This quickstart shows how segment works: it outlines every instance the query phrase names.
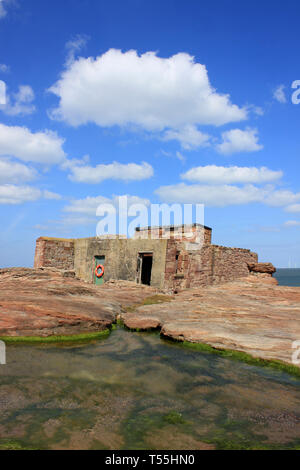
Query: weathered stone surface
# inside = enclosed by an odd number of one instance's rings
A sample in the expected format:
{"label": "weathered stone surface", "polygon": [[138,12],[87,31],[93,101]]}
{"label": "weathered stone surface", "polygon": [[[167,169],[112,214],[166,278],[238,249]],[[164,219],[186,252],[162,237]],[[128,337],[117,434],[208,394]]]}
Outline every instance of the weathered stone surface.
{"label": "weathered stone surface", "polygon": [[134,313],[129,312],[122,315],[125,324],[130,324],[131,328],[138,327],[145,321],[144,326],[150,323],[151,316],[161,327],[162,335],[181,341],[202,342],[216,348],[230,349],[247,352],[255,357],[270,359],[278,359],[288,363],[292,363],[292,342],[300,339],[300,288],[294,287],[277,287],[277,281],[268,275],[260,274],[253,274],[244,279],[221,285],[184,291],[178,294],[174,301],[157,305],[139,307]]}
{"label": "weathered stone surface", "polygon": [[250,272],[263,273],[269,274],[271,275],[276,272],[276,268],[274,267],[272,263],[248,263],[249,270]]}
{"label": "weathered stone surface", "polygon": [[149,317],[137,315],[132,314],[132,315],[124,317],[124,323],[127,328],[132,329],[138,329],[145,330],[156,329],[160,327],[160,320],[157,318],[153,317]]}
{"label": "weathered stone surface", "polygon": [[82,282],[75,278],[73,271],[62,271],[51,268],[39,269],[14,268],[0,270],[0,336],[36,336],[67,335],[104,330],[112,324],[124,306],[129,306],[142,300],[153,293],[153,289],[143,286],[143,289],[130,283],[130,287],[118,284],[114,288],[109,285],[104,289]]}
{"label": "weathered stone surface", "polygon": [[110,281],[99,287],[84,283],[73,277],[73,272],[49,268],[41,269],[27,269],[15,268],[0,270],[0,336],[42,336],[75,334],[104,330],[120,315],[127,327],[142,329],[159,328],[164,336],[180,340],[205,343],[217,348],[232,349],[246,352],[256,357],[281,360],[288,363],[292,363],[292,342],[300,339],[300,288],[277,286],[277,281],[268,274],[253,273],[244,279],[221,285],[182,291],[173,300],[166,297],[167,302],[141,306],[132,311],[125,311],[129,307],[139,305],[147,298],[158,292],[153,288],[126,281]]}

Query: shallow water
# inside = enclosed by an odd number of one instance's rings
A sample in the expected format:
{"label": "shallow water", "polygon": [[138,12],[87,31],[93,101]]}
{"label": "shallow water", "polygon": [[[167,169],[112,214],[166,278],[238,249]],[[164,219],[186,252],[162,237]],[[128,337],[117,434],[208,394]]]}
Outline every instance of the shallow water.
{"label": "shallow water", "polygon": [[300,380],[279,371],[252,366],[206,353],[189,350],[180,345],[162,341],[158,334],[134,333],[119,328],[107,339],[87,344],[69,345],[7,346],[7,366],[0,366],[0,448],[67,449],[189,449],[224,448],[242,449],[247,448],[300,448]]}

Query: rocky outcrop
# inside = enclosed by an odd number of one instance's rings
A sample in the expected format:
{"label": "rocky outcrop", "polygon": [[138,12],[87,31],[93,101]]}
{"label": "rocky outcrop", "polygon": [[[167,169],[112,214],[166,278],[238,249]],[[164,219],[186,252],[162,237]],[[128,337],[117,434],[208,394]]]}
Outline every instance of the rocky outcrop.
{"label": "rocky outcrop", "polygon": [[275,273],[276,272],[276,268],[270,263],[248,263],[248,267],[250,272],[259,273],[263,273],[271,275]]}
{"label": "rocky outcrop", "polygon": [[104,330],[113,323],[124,307],[140,302],[146,297],[153,293],[153,289],[143,286],[143,289],[135,285],[127,286],[118,284],[114,289],[109,286],[103,289],[85,283],[76,279],[73,271],[63,271],[53,268],[36,269],[18,268],[0,269],[0,336],[37,336],[44,337],[56,335],[71,335]]}
{"label": "rocky outcrop", "polygon": [[300,339],[300,288],[294,287],[279,287],[276,280],[269,275],[263,274],[256,274],[243,279],[222,285],[184,291],[175,296],[175,300],[158,305],[144,306],[138,308],[133,312],[122,314],[123,322],[130,328],[152,328],[156,323],[163,336],[177,340],[198,343],[205,343],[215,348],[236,350],[248,353],[255,357],[280,360],[291,364],[293,351],[292,342]]}
{"label": "rocky outcrop", "polygon": [[0,269],[0,336],[33,336],[70,335],[105,330],[120,316],[128,328],[144,330],[158,328],[163,336],[177,340],[208,344],[216,348],[242,351],[257,357],[268,359],[278,359],[288,363],[292,363],[293,342],[300,339],[300,287],[280,287],[270,274],[254,272],[246,278],[217,286],[185,290],[172,297],[160,295],[151,287],[138,285],[128,281],[111,281],[99,287],[84,283],[75,278],[73,271],[61,271],[53,268],[37,269],[15,269]]}

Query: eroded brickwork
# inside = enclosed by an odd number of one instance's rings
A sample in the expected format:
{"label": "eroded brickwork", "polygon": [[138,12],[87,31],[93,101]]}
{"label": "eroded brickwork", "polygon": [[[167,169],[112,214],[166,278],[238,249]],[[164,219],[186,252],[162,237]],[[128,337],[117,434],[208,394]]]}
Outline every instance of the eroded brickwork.
{"label": "eroded brickwork", "polygon": [[53,267],[58,269],[69,270],[74,270],[74,240],[68,240],[45,238],[43,237],[38,239],[36,243],[36,247],[34,265],[35,268],[46,267]]}
{"label": "eroded brickwork", "polygon": [[249,275],[248,263],[257,262],[258,256],[249,250],[234,248],[230,248],[214,245],[204,245],[197,250],[189,250],[190,245],[183,242],[179,243],[175,240],[169,240],[167,248],[165,275],[165,288],[172,290],[179,290],[187,288],[193,288],[221,283],[237,279]]}

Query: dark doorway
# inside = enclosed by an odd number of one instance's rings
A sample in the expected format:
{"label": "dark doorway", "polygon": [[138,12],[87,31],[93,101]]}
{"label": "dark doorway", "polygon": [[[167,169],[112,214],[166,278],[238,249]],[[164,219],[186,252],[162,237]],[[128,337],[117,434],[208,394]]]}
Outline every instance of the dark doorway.
{"label": "dark doorway", "polygon": [[141,254],[140,256],[141,270],[141,283],[145,285],[151,285],[152,263],[153,265],[153,254]]}

